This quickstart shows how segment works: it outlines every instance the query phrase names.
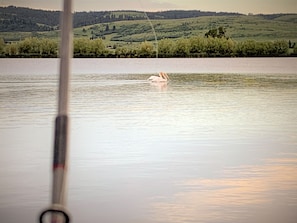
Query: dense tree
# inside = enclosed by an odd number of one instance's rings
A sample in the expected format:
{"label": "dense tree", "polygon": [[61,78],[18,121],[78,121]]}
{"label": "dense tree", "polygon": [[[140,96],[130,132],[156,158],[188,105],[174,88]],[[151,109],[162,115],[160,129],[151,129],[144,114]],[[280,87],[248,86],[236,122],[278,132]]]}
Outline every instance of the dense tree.
{"label": "dense tree", "polygon": [[273,49],[272,47],[273,51],[272,54],[276,56],[279,55],[286,55],[288,53],[289,47],[288,43],[286,41],[282,40],[277,40],[279,41],[274,41],[273,44]]}
{"label": "dense tree", "polygon": [[137,53],[134,49],[129,48],[125,47],[117,47],[115,51],[115,56],[118,58],[127,58],[136,57]]}
{"label": "dense tree", "polygon": [[211,37],[207,39],[207,42],[205,51],[207,55],[207,56],[212,57],[218,56],[219,54],[219,48],[220,40],[216,38]]}
{"label": "dense tree", "polygon": [[234,55],[234,50],[235,44],[233,40],[231,39],[222,38],[221,40],[220,38],[220,42],[219,40],[217,46],[217,51],[218,55],[225,56],[229,57]]}
{"label": "dense tree", "polygon": [[226,38],[226,29],[223,27],[218,27],[220,28],[215,28],[208,31],[205,35],[205,37],[220,38]]}
{"label": "dense tree", "polygon": [[240,56],[247,57],[257,54],[257,49],[256,44],[257,44],[255,40],[246,40],[248,41],[240,42],[236,45],[236,54]]}
{"label": "dense tree", "polygon": [[241,42],[237,43],[235,48],[236,56],[250,57],[257,56],[284,56],[288,55],[288,51],[289,47],[286,41],[282,41],[264,42],[258,42],[254,40],[248,40]]}
{"label": "dense tree", "polygon": [[4,54],[5,52],[5,43],[3,39],[1,37],[0,40],[0,56]]}
{"label": "dense tree", "polygon": [[75,56],[79,57],[85,55],[90,55],[90,49],[91,51],[89,44],[88,45],[89,39],[85,38],[77,38],[79,39],[74,39],[73,47],[73,51],[74,55]]}
{"label": "dense tree", "polygon": [[190,54],[194,57],[200,57],[205,56],[207,43],[207,39],[206,41],[205,38],[199,37],[193,37],[189,39],[190,43]]}
{"label": "dense tree", "polygon": [[9,57],[16,57],[18,54],[19,56],[18,47],[17,43],[9,43],[11,44],[7,44],[5,47],[5,55]]}
{"label": "dense tree", "polygon": [[56,40],[48,39],[39,39],[35,37],[30,37],[32,38],[27,38],[22,41],[17,42],[13,43],[9,43],[5,45],[3,52],[6,56],[13,57],[57,57],[58,45]]}
{"label": "dense tree", "polygon": [[78,39],[74,39],[74,48],[73,46],[74,56],[77,57],[103,57],[106,52],[106,48],[104,44],[103,43],[102,39],[95,39],[91,40],[87,38],[76,38]]}
{"label": "dense tree", "polygon": [[297,54],[297,45],[295,45],[293,49],[293,52],[296,56]]}
{"label": "dense tree", "polygon": [[226,30],[225,28],[221,26],[221,27],[218,28],[218,32],[217,37],[220,38],[227,37],[225,36]]}
{"label": "dense tree", "polygon": [[153,57],[154,53],[154,47],[152,43],[150,42],[144,41],[146,42],[142,42],[140,45],[139,50],[138,48],[138,53],[139,57]]}
{"label": "dense tree", "polygon": [[107,51],[105,46],[102,40],[103,39],[97,39],[90,41],[91,49],[91,54],[93,54],[97,57],[101,57],[104,56]]}
{"label": "dense tree", "polygon": [[109,30],[109,25],[107,24],[106,23],[105,32],[108,32]]}
{"label": "dense tree", "polygon": [[34,37],[32,38],[27,38],[24,40],[19,42],[18,46],[19,50],[19,53],[25,56],[28,55],[37,56],[35,55],[40,55],[40,40],[38,38]]}
{"label": "dense tree", "polygon": [[217,37],[217,29],[216,28],[214,29],[209,30],[206,34],[205,32],[205,37],[208,37],[206,38],[210,37],[214,38]]}
{"label": "dense tree", "polygon": [[56,57],[58,54],[58,42],[56,40],[48,39],[43,39],[40,43],[40,53],[41,53],[43,57]]}
{"label": "dense tree", "polygon": [[172,57],[174,54],[174,44],[175,44],[173,40],[167,39],[163,39],[159,41],[158,46],[159,57]]}
{"label": "dense tree", "polygon": [[174,51],[174,55],[177,57],[189,57],[190,55],[190,47],[189,40],[187,39],[178,39],[175,44]]}

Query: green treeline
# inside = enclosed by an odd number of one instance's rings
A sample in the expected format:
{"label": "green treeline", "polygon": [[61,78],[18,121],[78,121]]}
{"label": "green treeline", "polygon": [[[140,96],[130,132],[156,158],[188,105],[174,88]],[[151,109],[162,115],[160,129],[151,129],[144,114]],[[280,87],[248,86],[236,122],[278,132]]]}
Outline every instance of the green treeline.
{"label": "green treeline", "polygon": [[[183,38],[175,40],[169,39],[163,39],[158,41],[158,46],[153,42],[148,42],[146,41],[132,46],[128,44],[123,46],[114,45],[113,47],[106,47],[102,39],[98,39],[78,38],[74,39],[73,48],[74,57],[84,57],[88,58],[97,57],[113,57],[118,58],[122,57],[137,58],[154,58],[157,54],[159,58],[178,57],[264,57],[293,56],[297,56],[297,46],[284,40],[270,41],[263,41],[263,42],[252,40],[237,42],[227,38],[199,37],[192,37],[190,38]],[[0,57],[22,57],[26,58],[31,57],[42,57],[53,58],[58,57],[58,44],[59,46],[58,40],[42,38],[43,39],[32,37],[34,38],[27,38],[18,42],[6,43],[0,38]]]}
{"label": "green treeline", "polygon": [[[34,32],[57,30],[59,25],[60,12],[27,8],[21,7],[10,6],[6,7],[0,7],[0,13],[1,17],[0,22],[0,30],[3,32],[15,32],[19,31],[26,32]],[[74,28],[98,24],[101,23],[107,23],[119,21],[144,20],[148,19],[142,11],[124,11],[106,11],[74,12],[73,17],[73,26]],[[150,19],[177,19],[198,17],[207,16],[235,16],[242,15],[238,13],[212,12],[205,12],[198,10],[192,10],[188,11],[182,10],[171,10],[173,11],[151,12],[146,12]]]}

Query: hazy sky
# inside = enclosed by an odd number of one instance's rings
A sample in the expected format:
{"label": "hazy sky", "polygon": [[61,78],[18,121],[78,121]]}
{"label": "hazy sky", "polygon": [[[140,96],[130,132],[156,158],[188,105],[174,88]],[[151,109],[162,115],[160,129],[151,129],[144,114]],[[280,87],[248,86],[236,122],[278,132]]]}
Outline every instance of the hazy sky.
{"label": "hazy sky", "polygon": [[[182,9],[189,10],[189,9],[206,11],[227,12],[254,13],[297,13],[297,0],[73,0],[74,4],[74,11],[92,11],[113,10],[130,9],[134,10],[157,11],[177,9]],[[62,0],[0,0],[0,6],[6,6],[11,5],[42,9],[57,10],[61,10],[62,6]]]}

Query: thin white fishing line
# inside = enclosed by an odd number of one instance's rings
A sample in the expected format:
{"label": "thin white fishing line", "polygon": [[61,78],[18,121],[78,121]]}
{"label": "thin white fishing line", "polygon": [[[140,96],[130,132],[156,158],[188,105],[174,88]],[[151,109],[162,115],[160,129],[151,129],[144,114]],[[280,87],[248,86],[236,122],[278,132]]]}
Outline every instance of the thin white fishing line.
{"label": "thin white fishing line", "polygon": [[145,11],[141,0],[139,0],[139,3],[141,7],[142,11],[143,12],[151,27],[154,35],[155,41],[156,59],[157,57],[158,59],[158,41],[155,29],[153,24],[147,14],[146,11]]}

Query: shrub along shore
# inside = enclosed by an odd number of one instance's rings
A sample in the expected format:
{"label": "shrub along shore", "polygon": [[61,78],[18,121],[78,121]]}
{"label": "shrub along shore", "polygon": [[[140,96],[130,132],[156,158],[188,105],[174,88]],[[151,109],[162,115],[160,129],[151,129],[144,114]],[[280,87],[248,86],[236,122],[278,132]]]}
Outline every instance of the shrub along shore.
{"label": "shrub along shore", "polygon": [[[157,42],[150,42],[146,41],[131,45],[127,44],[122,46],[116,44],[113,46],[106,46],[102,39],[75,38],[73,44],[73,56],[79,58],[153,58],[158,56],[160,58],[181,57],[188,58],[211,57],[272,57],[297,56],[297,48],[296,44],[284,40],[268,41],[263,41],[247,40],[239,42],[233,40],[229,38],[197,37],[173,39],[162,39]],[[44,38],[30,37],[18,42],[6,43],[0,38],[0,57],[5,58],[54,58],[58,57],[58,48],[59,44],[57,40]]]}

